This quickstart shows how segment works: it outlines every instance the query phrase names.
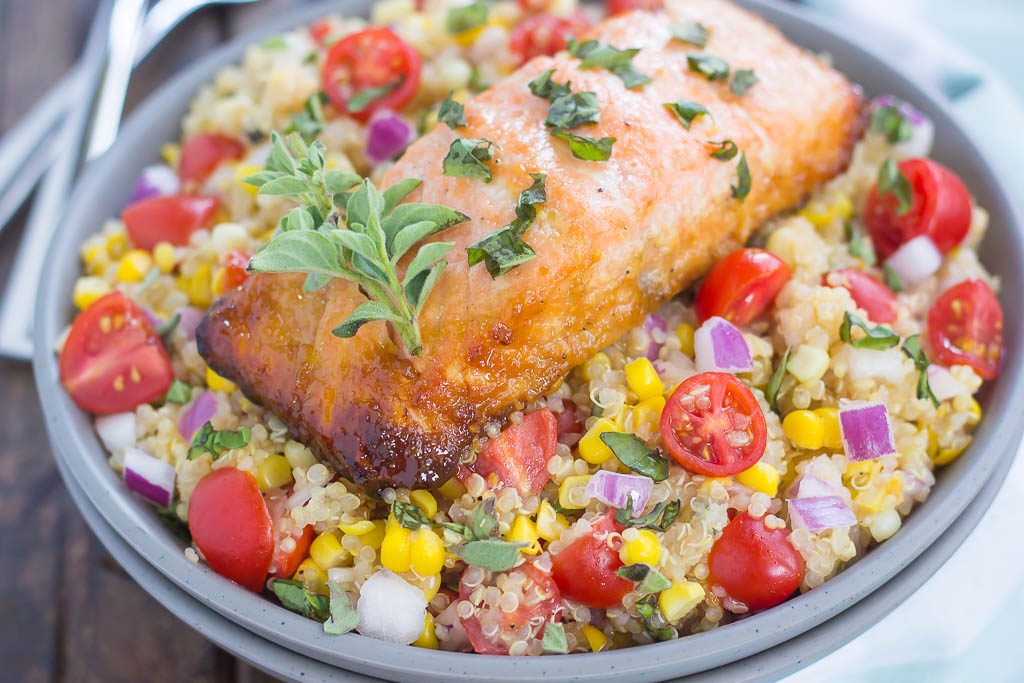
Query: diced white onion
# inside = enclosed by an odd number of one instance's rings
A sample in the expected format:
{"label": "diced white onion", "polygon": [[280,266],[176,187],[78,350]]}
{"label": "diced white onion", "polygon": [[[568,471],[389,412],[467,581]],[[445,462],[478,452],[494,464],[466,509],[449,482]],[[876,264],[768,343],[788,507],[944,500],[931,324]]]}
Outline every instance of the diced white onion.
{"label": "diced white onion", "polygon": [[847,364],[847,375],[851,380],[874,379],[886,381],[893,384],[898,384],[904,381],[906,373],[905,362],[906,356],[897,349],[877,350],[845,346],[841,352]]}
{"label": "diced white onion", "polygon": [[926,279],[938,271],[942,264],[942,255],[929,237],[923,235],[911,239],[902,245],[889,257],[885,263],[899,278],[905,286],[912,286]]}
{"label": "diced white onion", "polygon": [[109,452],[114,453],[134,446],[136,442],[136,417],[134,411],[100,416],[95,419],[95,429],[102,442]]}
{"label": "diced white onion", "polygon": [[132,447],[125,450],[123,477],[128,488],[161,507],[168,507],[173,499],[175,476],[175,469],[169,464],[137,448]]}
{"label": "diced white onion", "polygon": [[948,369],[940,365],[930,364],[927,369],[929,386],[938,401],[944,401],[969,391],[967,387],[957,380]]}
{"label": "diced white onion", "polygon": [[363,583],[357,605],[357,609],[360,618],[358,630],[363,635],[400,644],[410,644],[418,638],[423,629],[427,603],[423,592],[418,588],[408,583],[396,574],[386,569],[381,569]]}

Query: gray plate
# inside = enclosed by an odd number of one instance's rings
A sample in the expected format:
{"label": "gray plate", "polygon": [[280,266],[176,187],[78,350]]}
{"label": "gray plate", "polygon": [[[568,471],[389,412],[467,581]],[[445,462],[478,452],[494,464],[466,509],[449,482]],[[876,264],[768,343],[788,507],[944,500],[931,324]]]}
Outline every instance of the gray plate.
{"label": "gray plate", "polygon": [[[248,592],[184,558],[179,544],[145,505],[127,494],[119,479],[106,465],[106,458],[87,418],[60,388],[56,362],[50,350],[72,314],[69,292],[79,271],[77,245],[123,205],[140,169],[158,158],[159,142],[177,136],[180,120],[192,95],[222,67],[239,59],[247,44],[333,8],[355,15],[369,6],[365,0],[332,3],[285,16],[261,34],[241,38],[203,59],[155,93],[130,120],[114,148],[87,171],[76,189],[61,236],[52,243],[49,276],[41,287],[35,328],[40,336],[34,361],[37,381],[55,451],[104,518],[132,548],[180,588],[231,621],[292,650],[330,664],[386,678],[423,681],[479,680],[520,681],[535,679],[600,681],[627,676],[630,681],[649,681],[687,675],[748,657],[814,628],[858,602],[900,572],[946,531],[976,495],[999,463],[1012,457],[1021,429],[1016,408],[1024,398],[1021,354],[1010,353],[1000,379],[986,390],[987,418],[978,429],[973,448],[943,473],[929,500],[911,515],[898,534],[823,587],[741,622],[680,640],[621,651],[554,658],[495,658],[418,650],[352,635],[341,638],[327,637],[317,625]],[[934,119],[938,136],[934,156],[956,170],[992,215],[992,228],[981,254],[986,263],[1003,278],[1004,292],[1021,292],[1024,260],[1019,221],[991,164],[947,111],[948,102],[872,52],[845,37],[830,23],[764,0],[749,0],[745,3],[782,28],[797,44],[832,55],[837,65],[872,94],[892,92],[914,103]],[[1005,331],[1008,349],[1021,349],[1022,323],[1020,306],[1006,306]]]}

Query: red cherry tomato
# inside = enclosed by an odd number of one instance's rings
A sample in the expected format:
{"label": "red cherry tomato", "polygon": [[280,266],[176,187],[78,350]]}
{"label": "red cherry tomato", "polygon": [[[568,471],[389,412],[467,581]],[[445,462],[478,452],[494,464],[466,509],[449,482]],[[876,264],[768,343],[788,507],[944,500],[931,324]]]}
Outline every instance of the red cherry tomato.
{"label": "red cherry tomato", "polygon": [[520,64],[540,55],[552,55],[566,48],[568,39],[580,34],[589,24],[583,15],[578,13],[570,17],[563,17],[545,13],[541,13],[530,16],[519,23],[512,31],[509,38],[509,50],[518,57]]}
{"label": "red cherry tomato", "polygon": [[790,278],[791,272],[787,264],[772,253],[756,248],[743,248],[731,253],[714,265],[702,284],[695,300],[695,311],[700,323],[714,316],[723,317],[738,326],[747,325],[761,314],[770,305],[780,290]]}
{"label": "red cherry tomato", "polygon": [[212,226],[219,207],[218,199],[212,197],[177,195],[147,198],[129,206],[121,213],[126,229],[133,245],[141,249],[150,250],[160,242],[165,241],[177,246],[186,246],[193,232]]}
{"label": "red cherry tomato", "polygon": [[928,336],[936,360],[946,365],[962,364],[971,366],[983,379],[990,380],[998,376],[1003,350],[1003,313],[1000,303],[989,286],[983,280],[969,280],[958,283],[941,294],[932,305],[928,315]]}
{"label": "red cherry tomato", "polygon": [[[282,519],[288,512],[286,505],[287,496],[284,492],[270,498],[265,498],[272,523],[274,540],[274,551],[271,566],[267,569],[270,574],[281,577],[290,578],[294,575],[300,563],[306,558],[310,546],[315,534],[314,527],[310,524],[299,530],[293,530],[289,533],[283,533],[279,530],[282,525]],[[291,550],[285,550],[283,542],[289,538],[294,539]]]}
{"label": "red cherry tomato", "polygon": [[203,183],[216,169],[224,161],[241,158],[245,153],[245,146],[236,139],[222,134],[211,133],[194,135],[186,141],[182,148],[178,171],[179,178],[183,185],[198,185]]}
{"label": "red cherry tomato", "polygon": [[[418,88],[421,72],[421,60],[418,52],[388,28],[379,27],[366,29],[343,37],[330,48],[321,70],[322,86],[336,108],[361,121],[367,121],[374,112],[380,109],[400,110],[412,100]],[[357,112],[350,111],[347,105],[352,95],[369,88],[396,86]]]}
{"label": "red cherry tomato", "polygon": [[579,407],[572,400],[563,400],[563,411],[557,415],[557,425],[558,441],[571,446],[578,442],[580,438],[585,431],[585,421],[581,416]]}
{"label": "red cherry tomato", "polygon": [[[558,588],[550,574],[543,572],[531,563],[526,563],[508,572],[518,572],[525,575],[527,580],[517,609],[507,613],[497,606],[489,607],[483,606],[476,615],[460,620],[474,651],[481,654],[507,655],[511,644],[520,638],[516,632],[529,622],[533,628],[533,637],[542,637],[543,627],[548,621],[561,621],[561,599]],[[468,587],[462,580],[459,591],[459,598],[468,600],[476,587]],[[484,634],[484,627],[497,623],[498,629],[491,637]],[[526,593],[534,593],[542,598],[535,602],[526,599]]]}
{"label": "red cherry tomato", "polygon": [[274,552],[274,542],[271,518],[266,504],[255,479],[251,475],[236,468],[226,467],[214,471],[202,478],[196,486],[189,502],[188,523],[194,542],[209,564],[216,572],[250,590],[258,592],[263,589]]}
{"label": "red cherry tomato", "polygon": [[78,406],[92,413],[106,414],[128,411],[141,404],[155,401],[165,394],[173,381],[174,373],[170,359],[147,314],[120,291],[115,291],[96,301],[77,316],[60,353],[59,364],[62,383]]}
{"label": "red cherry tomato", "polygon": [[871,321],[879,323],[888,323],[896,319],[897,298],[895,293],[882,282],[870,274],[854,269],[842,269],[828,273],[823,276],[823,284],[832,287],[841,287],[848,290],[857,306],[866,312]]}
{"label": "red cherry tomato", "polygon": [[606,7],[608,15],[615,15],[637,10],[649,11],[654,12],[663,8],[663,4],[662,0],[607,0]]}
{"label": "red cherry tomato", "polygon": [[879,258],[885,259],[900,246],[914,237],[924,235],[930,237],[940,252],[947,253],[964,239],[971,225],[972,202],[969,192],[957,175],[940,163],[927,159],[908,159],[898,163],[899,169],[909,182],[913,191],[912,205],[909,211],[899,214],[899,199],[892,193],[878,194],[876,186],[871,189],[865,205],[864,219]]}
{"label": "red cherry tomato", "polygon": [[241,285],[248,277],[247,267],[250,259],[249,255],[237,250],[231,250],[224,257],[222,263],[225,270],[224,279],[224,284],[225,290],[235,288]]}
{"label": "red cherry tomato", "polygon": [[616,574],[617,570],[623,566],[618,549],[609,545],[609,534],[622,532],[622,527],[609,514],[593,522],[591,533],[576,539],[556,555],[552,556],[552,575],[564,597],[594,608],[609,608],[620,604],[624,595],[634,588],[634,583]]}
{"label": "red cherry tomato", "polygon": [[310,37],[319,45],[324,45],[332,33],[333,29],[330,21],[326,19],[322,19],[313,22],[309,27]]}
{"label": "red cherry tomato", "polygon": [[662,437],[672,457],[683,467],[693,473],[716,477],[736,474],[753,466],[761,458],[766,446],[766,426],[763,411],[749,388],[733,375],[720,372],[705,372],[690,377],[681,383],[669,398],[663,411],[660,423]]}
{"label": "red cherry tomato", "polygon": [[495,438],[489,440],[470,469],[481,475],[487,482],[515,488],[523,495],[537,494],[544,486],[549,478],[547,463],[555,453],[557,442],[557,421],[552,412],[546,408],[526,414],[521,423],[507,428]]}
{"label": "red cherry tomato", "polygon": [[755,518],[742,512],[732,519],[712,547],[708,558],[709,584],[723,588],[733,598],[753,610],[765,609],[783,602],[798,589],[804,574],[803,558],[790,542],[786,529],[769,529],[761,518]]}

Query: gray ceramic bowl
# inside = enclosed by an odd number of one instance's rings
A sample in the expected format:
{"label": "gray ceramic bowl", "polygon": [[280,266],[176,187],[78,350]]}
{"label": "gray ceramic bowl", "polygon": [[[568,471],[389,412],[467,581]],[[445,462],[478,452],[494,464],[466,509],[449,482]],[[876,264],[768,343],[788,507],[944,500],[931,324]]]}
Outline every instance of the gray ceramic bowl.
{"label": "gray ceramic bowl", "polygon": [[[143,503],[129,495],[110,468],[87,415],[77,409],[60,387],[56,361],[50,350],[73,314],[69,294],[79,270],[77,245],[122,207],[141,168],[157,159],[160,142],[178,136],[180,119],[195,91],[225,65],[239,60],[247,44],[331,9],[355,15],[367,11],[368,0],[329,3],[285,16],[261,34],[241,38],[203,59],[159,90],[135,113],[110,152],[87,170],[75,192],[60,236],[51,244],[50,269],[37,303],[35,371],[48,425],[57,454],[104,519],[140,556],[187,593],[231,621],[282,646],[329,664],[390,679],[437,681],[611,680],[652,681],[704,671],[750,656],[806,632],[854,605],[900,572],[943,534],[973,499],[1001,462],[1012,457],[1022,429],[1015,409],[1024,397],[1021,354],[1011,351],[999,380],[986,390],[986,416],[968,453],[943,472],[929,500],[912,514],[898,534],[823,587],[763,613],[713,631],[666,643],[606,653],[542,658],[501,658],[427,651],[393,645],[351,634],[340,638],[325,635],[320,627],[185,560],[179,544]],[[992,217],[992,228],[981,254],[988,266],[1003,277],[1004,292],[1021,292],[1024,261],[1020,222],[990,164],[948,113],[940,96],[915,84],[912,78],[828,24],[767,0],[748,0],[743,3],[763,15],[798,43],[812,50],[830,53],[837,65],[870,94],[894,93],[918,106],[936,121],[937,137],[934,156],[957,171]],[[1020,307],[1006,306],[1006,346],[1013,351],[1021,348],[1022,320]]]}

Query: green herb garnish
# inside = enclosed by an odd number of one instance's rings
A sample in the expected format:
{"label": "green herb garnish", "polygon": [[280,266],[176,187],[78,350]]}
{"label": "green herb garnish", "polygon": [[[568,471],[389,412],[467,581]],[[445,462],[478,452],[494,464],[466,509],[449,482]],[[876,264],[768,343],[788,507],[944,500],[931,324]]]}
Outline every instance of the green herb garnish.
{"label": "green herb garnish", "polygon": [[642,564],[635,564],[621,567],[615,572],[618,576],[637,583],[637,591],[641,594],[645,595],[658,593],[671,587],[671,582],[665,577],[648,565]]}
{"label": "green herb garnish", "polygon": [[778,396],[791,353],[791,348],[787,347],[779,363],[774,370],[767,385],[765,395],[771,409],[778,412]]}
{"label": "green herb garnish", "polygon": [[392,506],[392,514],[402,527],[412,530],[417,530],[424,526],[429,526],[433,523],[422,510],[414,504],[396,500]]}
{"label": "green herb garnish", "polygon": [[191,388],[188,384],[177,379],[174,379],[164,398],[164,402],[181,405],[188,402],[191,398]]}
{"label": "green herb garnish", "polygon": [[238,430],[217,430],[213,429],[211,422],[207,421],[195,434],[190,445],[187,456],[187,460],[193,460],[205,453],[211,453],[213,461],[221,456],[224,451],[242,448],[249,444],[251,437],[251,427],[243,426]]}
{"label": "green herb garnish", "polygon": [[568,141],[571,153],[575,158],[588,161],[606,161],[612,155],[612,147],[617,138],[609,137],[593,138],[574,134],[566,131],[556,130],[551,133],[554,137]]}
{"label": "green herb garnish", "polygon": [[549,127],[561,130],[570,129],[586,124],[598,124],[600,119],[599,108],[596,94],[592,92],[580,92],[561,95],[552,100],[545,123]]}
{"label": "green herb garnish", "polygon": [[890,194],[896,198],[898,202],[897,214],[902,215],[910,211],[913,204],[913,189],[905,175],[899,169],[896,163],[892,159],[888,159],[880,166],[877,182],[877,191],[879,196]]}
{"label": "green herb garnish", "polygon": [[549,69],[528,83],[528,87],[531,93],[536,96],[544,99],[553,100],[561,96],[570,94],[571,91],[568,83],[564,84],[555,83],[552,79],[554,69]]}
{"label": "green herb garnish", "polygon": [[873,113],[871,118],[870,129],[883,134],[890,143],[894,144],[910,140],[913,134],[913,128],[910,122],[903,114],[898,106],[894,105],[877,108]]}
{"label": "green herb garnish", "polygon": [[625,49],[621,50],[594,40],[578,41],[570,40],[567,47],[569,53],[581,59],[580,68],[604,68],[620,78],[626,87],[632,89],[651,82],[650,77],[635,70],[632,65],[632,59],[639,52],[639,48]]}
{"label": "green herb garnish", "polygon": [[168,345],[169,337],[180,323],[181,317],[180,313],[175,313],[172,317],[160,323],[155,329],[156,335],[164,340],[166,346]]}
{"label": "green herb garnish", "polygon": [[288,133],[298,133],[307,143],[312,141],[322,132],[324,124],[324,118],[322,105],[327,101],[327,94],[321,91],[312,95],[305,101],[302,111],[293,116],[291,125],[284,131]]}
{"label": "green herb garnish", "polygon": [[492,149],[495,145],[486,139],[462,138],[456,138],[451,144],[448,152],[442,162],[443,174],[447,176],[481,179],[489,183],[492,179],[492,173],[490,168],[485,162],[492,158]]}
{"label": "green herb garnish", "polygon": [[633,499],[629,497],[625,508],[617,510],[615,517],[617,522],[626,527],[645,528],[663,532],[677,520],[682,505],[679,500],[659,503],[646,515],[634,518],[632,509]]}
{"label": "green herb garnish", "polygon": [[720,142],[710,142],[710,144],[718,148],[709,155],[718,161],[728,161],[734,158],[737,154],[739,150],[735,142],[728,139]]}
{"label": "green herb garnish", "polygon": [[877,260],[872,241],[864,235],[849,228],[848,245],[848,250],[851,255],[859,259],[866,265],[871,266],[876,264]]}
{"label": "green herb garnish", "polygon": [[920,346],[920,335],[915,334],[907,338],[902,345],[901,349],[914,363],[919,373],[915,396],[919,399],[929,399],[935,407],[939,406],[940,402],[931,389],[927,371],[930,361]]}
{"label": "green herb garnish", "polygon": [[643,618],[646,632],[654,639],[658,641],[665,641],[677,638],[678,634],[675,629],[670,626],[661,626],[658,615],[657,595],[651,594],[645,596],[636,602],[635,608],[638,614]]}
{"label": "green herb garnish", "polygon": [[882,265],[883,275],[883,279],[886,285],[894,292],[901,292],[905,290],[905,285],[900,277],[892,267],[890,264],[886,263]]}
{"label": "green herb garnish", "polygon": [[288,43],[284,36],[280,35],[275,35],[264,39],[260,45],[263,49],[270,50],[280,50],[288,47]]}
{"label": "green herb garnish", "polygon": [[624,465],[632,471],[650,478],[656,482],[664,481],[669,475],[669,462],[664,458],[659,450],[648,448],[644,442],[631,433],[605,432],[600,435],[601,441],[610,448],[617,459]]}
{"label": "green herb garnish", "polygon": [[665,103],[664,106],[677,117],[687,130],[689,130],[693,121],[699,116],[704,115],[710,116],[709,112],[705,106],[697,102],[690,100],[680,100],[673,103]]}
{"label": "green herb garnish", "polygon": [[692,53],[687,56],[687,61],[690,69],[704,76],[707,80],[712,81],[724,80],[728,78],[730,71],[729,64],[723,59],[714,55],[703,53]]}
{"label": "green herb garnish", "polygon": [[468,262],[471,267],[483,261],[493,279],[528,261],[535,256],[534,250],[521,238],[536,217],[538,204],[546,202],[545,174],[531,173],[534,183],[519,194],[515,210],[516,217],[507,225],[497,230],[481,240],[467,247]]}
{"label": "green herb garnish", "polygon": [[564,654],[568,652],[568,647],[564,627],[561,623],[550,621],[545,626],[542,640],[543,652],[550,654]]}
{"label": "green herb garnish", "polygon": [[730,85],[730,90],[734,95],[741,97],[747,93],[759,80],[753,70],[742,69],[734,72]]}
{"label": "green herb garnish", "polygon": [[486,23],[490,10],[490,3],[478,1],[465,6],[452,8],[447,12],[446,23],[447,31],[452,34],[459,34],[479,27]]}
{"label": "green herb garnish", "polygon": [[519,550],[527,545],[523,543],[514,543],[496,539],[486,539],[467,542],[457,549],[457,553],[467,564],[480,567],[490,571],[505,571],[514,567],[521,556]]}
{"label": "green herb garnish", "polygon": [[322,622],[326,621],[331,616],[330,607],[330,601],[328,597],[307,589],[301,581],[292,579],[276,579],[271,582],[271,589],[283,606],[306,617]]}
{"label": "green herb garnish", "polygon": [[709,35],[709,31],[703,24],[690,20],[675,23],[669,26],[669,30],[673,37],[698,47],[705,47]]}
{"label": "green herb garnish", "polygon": [[393,91],[402,85],[404,78],[400,78],[395,81],[381,86],[368,87],[353,93],[345,103],[345,109],[351,113],[360,113],[366,110],[370,105]]}
{"label": "green herb garnish", "polygon": [[461,103],[452,99],[452,94],[450,93],[440,105],[437,116],[439,122],[444,123],[452,130],[466,125],[466,121],[464,107]]}
{"label": "green herb garnish", "polygon": [[737,185],[731,186],[732,196],[742,203],[748,195],[751,189],[751,177],[749,167],[745,153],[741,153],[741,158],[737,166]]}
{"label": "green herb garnish", "polygon": [[[894,331],[883,325],[872,327],[856,315],[846,311],[839,332],[841,340],[856,348],[862,348],[876,350],[883,350],[891,348],[899,344],[900,338]],[[852,331],[854,327],[861,329],[866,335],[856,339],[852,338]]]}
{"label": "green herb garnish", "polygon": [[328,635],[342,635],[355,629],[359,623],[359,614],[352,606],[346,592],[334,581],[329,581],[327,585],[329,590],[329,618],[324,622],[323,629]]}

